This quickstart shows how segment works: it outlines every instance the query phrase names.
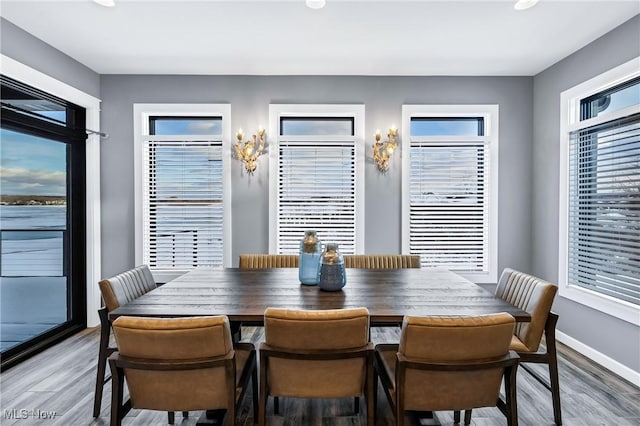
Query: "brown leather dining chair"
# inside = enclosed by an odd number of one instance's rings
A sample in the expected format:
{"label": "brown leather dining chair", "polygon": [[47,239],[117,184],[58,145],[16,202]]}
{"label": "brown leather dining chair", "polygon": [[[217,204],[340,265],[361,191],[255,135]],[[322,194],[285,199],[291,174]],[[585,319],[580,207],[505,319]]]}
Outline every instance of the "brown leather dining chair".
{"label": "brown leather dining chair", "polygon": [[376,269],[395,269],[416,268],[420,268],[420,255],[344,255],[345,268]]}
{"label": "brown leather dining chair", "polygon": [[[497,406],[506,417],[509,426],[517,426],[516,374],[519,357],[509,347],[515,324],[514,318],[505,312],[483,316],[459,317],[420,317],[406,316],[403,322],[400,344],[378,344],[375,349],[375,369],[396,419],[396,425],[404,425],[406,411],[431,411],[454,410],[455,422],[459,422],[460,410],[465,410],[465,424],[469,424],[473,408]],[[506,401],[500,400],[500,386],[504,377]]]}
{"label": "brown leather dining chair", "polygon": [[[119,350],[110,356],[109,361],[113,378],[111,412],[111,426],[119,426],[130,408],[166,411],[170,413],[169,422],[173,423],[173,411],[227,409],[227,425],[235,425],[237,408],[242,401],[248,388],[249,381],[253,382],[253,398],[254,422],[258,413],[256,356],[255,347],[250,343],[233,344],[227,316],[216,316],[181,318],[151,318],[122,316],[112,323]],[[125,380],[131,399],[123,404],[123,390]]]}
{"label": "brown leather dining chair", "polygon": [[239,254],[239,269],[257,269],[280,268],[297,268],[299,263],[299,257],[297,254],[293,255],[271,254]]}
{"label": "brown leather dining chair", "polygon": [[[259,269],[282,268],[298,268],[299,262],[299,255],[265,254],[239,254],[239,269]],[[232,332],[236,341],[240,340],[242,336],[242,326],[259,326],[263,324],[259,322],[248,322],[246,321],[242,323],[232,323]]]}
{"label": "brown leather dining chair", "polygon": [[149,268],[144,264],[135,268],[99,282],[99,286],[104,304],[98,311],[101,329],[98,358],[97,373],[94,396],[93,417],[99,417],[104,385],[110,380],[110,376],[105,377],[108,356],[118,349],[109,346],[111,324],[108,318],[108,313],[121,306],[156,288],[156,284]]}
{"label": "brown leather dining chair", "polygon": [[[558,315],[550,311],[557,291],[556,285],[531,275],[508,268],[503,271],[494,294],[499,297],[527,312],[531,315],[531,323],[517,323],[510,348],[519,354],[522,368],[530,374],[551,392],[555,425],[562,425],[558,367],[555,334]],[[548,365],[549,381],[526,365],[526,363],[540,363]],[[538,352],[543,333],[545,337],[545,350]]]}
{"label": "brown leather dining chair", "polygon": [[[266,408],[268,397],[327,398],[336,398],[359,397],[365,395],[367,407],[367,425],[374,425],[373,374],[373,346],[369,339],[369,314],[367,308],[310,311],[267,308],[264,319],[265,325],[265,341],[260,346],[260,392],[259,425],[264,426],[266,421]],[[359,405],[356,401],[355,409],[359,411]]]}

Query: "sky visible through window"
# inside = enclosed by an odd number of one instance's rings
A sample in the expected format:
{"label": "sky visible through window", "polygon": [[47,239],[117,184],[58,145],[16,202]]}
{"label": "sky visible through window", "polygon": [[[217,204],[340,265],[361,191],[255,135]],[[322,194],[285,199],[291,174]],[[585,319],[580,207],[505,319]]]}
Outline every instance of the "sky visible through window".
{"label": "sky visible through window", "polygon": [[66,192],[66,144],[60,142],[16,132],[2,128],[0,132],[0,151],[1,155],[0,172],[0,191],[2,195],[35,195],[64,196]]}
{"label": "sky visible through window", "polygon": [[411,136],[482,136],[483,118],[476,117],[452,118],[442,117],[444,118],[428,117],[416,117],[411,119],[410,130]]}
{"label": "sky visible through window", "polygon": [[151,121],[153,125],[153,129],[152,134],[157,135],[222,135],[222,117],[152,117]]}

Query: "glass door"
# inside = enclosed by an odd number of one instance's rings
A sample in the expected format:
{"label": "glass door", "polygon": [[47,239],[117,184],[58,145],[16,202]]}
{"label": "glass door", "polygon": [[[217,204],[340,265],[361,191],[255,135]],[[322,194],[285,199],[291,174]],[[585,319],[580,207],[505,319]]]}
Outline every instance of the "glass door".
{"label": "glass door", "polygon": [[2,148],[2,183],[0,207],[0,242],[1,246],[0,267],[2,282],[0,288],[0,350],[4,352],[66,322],[68,318],[67,291],[69,275],[65,257],[65,242],[67,238],[67,145],[57,141],[4,129],[0,129]]}
{"label": "glass door", "polygon": [[84,154],[85,150],[84,109],[43,93],[2,76],[2,111],[0,131],[0,349],[3,370],[86,326],[85,283]]}

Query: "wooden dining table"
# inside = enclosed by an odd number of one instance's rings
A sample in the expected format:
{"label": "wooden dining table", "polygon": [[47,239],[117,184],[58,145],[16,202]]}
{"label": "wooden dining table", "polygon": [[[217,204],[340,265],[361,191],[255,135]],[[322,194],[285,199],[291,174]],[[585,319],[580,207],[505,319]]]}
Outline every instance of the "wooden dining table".
{"label": "wooden dining table", "polygon": [[346,269],[346,285],[342,290],[331,292],[323,291],[317,286],[300,285],[297,268],[261,269],[214,268],[197,268],[110,312],[108,317],[112,322],[119,316],[173,317],[215,315],[228,315],[230,322],[262,322],[266,307],[301,309],[337,309],[357,307],[366,307],[369,311],[371,324],[401,324],[405,315],[426,316],[469,316],[503,312],[510,313],[518,322],[527,322],[531,319],[528,313],[495,296],[490,292],[455,273],[443,268],[401,269],[376,270],[372,269]]}

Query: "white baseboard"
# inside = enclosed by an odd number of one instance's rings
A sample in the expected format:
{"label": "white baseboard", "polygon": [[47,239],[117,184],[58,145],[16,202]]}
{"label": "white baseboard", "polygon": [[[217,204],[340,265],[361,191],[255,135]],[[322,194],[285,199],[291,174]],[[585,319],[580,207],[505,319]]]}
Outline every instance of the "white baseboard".
{"label": "white baseboard", "polygon": [[634,370],[626,366],[604,354],[565,334],[556,329],[556,340],[564,344],[590,359],[596,363],[618,375],[636,386],[640,387],[640,372]]}

